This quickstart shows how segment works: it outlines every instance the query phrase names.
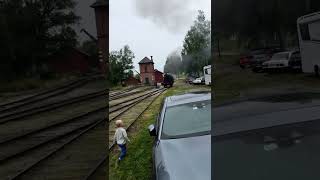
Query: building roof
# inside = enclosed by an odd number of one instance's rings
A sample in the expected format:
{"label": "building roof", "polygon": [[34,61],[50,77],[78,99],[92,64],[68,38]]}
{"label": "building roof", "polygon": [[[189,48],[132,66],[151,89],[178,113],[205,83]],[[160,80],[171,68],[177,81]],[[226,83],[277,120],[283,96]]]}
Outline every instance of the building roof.
{"label": "building roof", "polygon": [[68,49],[65,49],[64,51],[52,54],[49,57],[49,59],[60,57],[64,57],[70,54],[71,53],[75,52],[87,57],[90,57],[90,55],[83,51],[77,48],[72,48]]}
{"label": "building roof", "polygon": [[147,64],[151,63],[154,64],[154,62],[147,57],[143,58],[139,63],[140,64]]}
{"label": "building roof", "polygon": [[158,72],[162,74],[164,73],[160,71],[156,69],[155,68],[154,72]]}
{"label": "building roof", "polygon": [[90,6],[93,8],[103,6],[107,6],[108,4],[107,0],[98,0],[93,4]]}

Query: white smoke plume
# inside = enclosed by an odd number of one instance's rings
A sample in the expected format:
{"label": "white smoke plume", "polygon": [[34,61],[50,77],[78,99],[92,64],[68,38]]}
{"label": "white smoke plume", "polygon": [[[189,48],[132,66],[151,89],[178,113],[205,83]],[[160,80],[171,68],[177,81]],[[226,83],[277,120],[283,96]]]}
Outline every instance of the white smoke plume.
{"label": "white smoke plume", "polygon": [[194,19],[193,14],[194,16],[194,11],[190,9],[190,0],[135,0],[136,9],[139,16],[149,19],[161,27],[167,28],[170,32],[177,33],[181,32],[184,29],[192,24]]}

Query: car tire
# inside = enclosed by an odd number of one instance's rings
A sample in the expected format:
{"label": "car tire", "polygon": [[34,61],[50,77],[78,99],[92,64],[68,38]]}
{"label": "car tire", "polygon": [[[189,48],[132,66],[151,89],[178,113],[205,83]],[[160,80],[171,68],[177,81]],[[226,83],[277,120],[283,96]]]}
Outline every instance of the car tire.
{"label": "car tire", "polygon": [[156,173],[154,163],[153,161],[152,166],[151,179],[152,180],[156,180]]}
{"label": "car tire", "polygon": [[316,65],[314,67],[314,72],[316,77],[319,77],[319,67],[320,66]]}

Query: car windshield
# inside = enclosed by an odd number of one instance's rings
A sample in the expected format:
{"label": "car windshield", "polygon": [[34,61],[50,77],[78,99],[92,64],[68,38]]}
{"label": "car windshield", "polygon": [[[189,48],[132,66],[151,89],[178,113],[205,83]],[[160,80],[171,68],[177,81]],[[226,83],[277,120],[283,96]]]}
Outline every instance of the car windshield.
{"label": "car windshield", "polygon": [[162,130],[161,138],[164,139],[183,138],[188,137],[199,136],[203,135],[210,134],[211,130],[211,100],[202,101],[185,104],[169,107],[166,110]]}
{"label": "car windshield", "polygon": [[274,54],[272,58],[273,60],[278,59],[288,59],[289,57],[289,53],[276,53],[278,54]]}
{"label": "car windshield", "polygon": [[318,164],[320,160],[320,140],[320,121],[311,121],[307,123],[292,124],[284,126],[271,128],[226,136],[222,137],[214,137],[215,141],[214,151],[215,153],[215,164],[219,164],[215,168],[215,179],[240,179],[253,180],[288,179],[292,180],[311,179],[319,179],[320,175],[320,171],[318,171]]}

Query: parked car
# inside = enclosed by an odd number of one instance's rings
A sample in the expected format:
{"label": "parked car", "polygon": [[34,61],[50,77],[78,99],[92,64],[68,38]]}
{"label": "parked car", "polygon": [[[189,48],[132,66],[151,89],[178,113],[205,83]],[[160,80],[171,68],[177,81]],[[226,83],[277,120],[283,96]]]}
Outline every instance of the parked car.
{"label": "parked car", "polygon": [[213,169],[213,180],[284,180],[319,179],[320,175],[317,164],[320,160],[319,151],[320,143],[319,139],[320,135],[320,106],[318,106],[320,94],[315,92],[278,93],[271,95],[271,94],[246,100],[234,101],[226,106],[215,106],[212,110],[214,127],[213,125],[212,133],[214,158]]}
{"label": "parked car", "polygon": [[275,53],[281,52],[281,49],[279,48],[265,48],[261,50],[261,54],[256,54],[254,55],[250,65],[250,69],[251,68],[253,72],[260,72],[262,69],[262,64],[265,62],[270,60]]}
{"label": "parked car", "polygon": [[255,72],[256,72],[262,69],[262,63],[271,59],[272,55],[275,53],[280,52],[280,48],[272,47],[266,47],[268,48],[263,48],[253,49],[248,52],[244,54],[240,57],[240,67],[243,68],[250,68]]}
{"label": "parked car", "polygon": [[271,59],[271,60],[264,62],[262,66],[264,71],[277,70],[300,70],[301,68],[301,57],[299,51],[285,51],[287,52],[282,52],[274,54]]}
{"label": "parked car", "polygon": [[148,129],[151,136],[155,137],[152,153],[153,159],[153,179],[160,180],[183,180],[210,180],[211,178],[211,93],[189,93],[189,94],[167,97],[162,104],[161,110],[156,120],[155,125],[150,125]]}
{"label": "parked car", "polygon": [[168,74],[166,74],[165,73],[164,78],[162,85],[165,87],[172,87],[174,83],[174,79],[172,75]]}
{"label": "parked car", "polygon": [[201,84],[205,84],[205,78],[203,77],[198,77],[200,78],[195,78],[197,79],[193,80],[193,84],[197,85]]}
{"label": "parked car", "polygon": [[192,84],[192,83],[195,79],[196,78],[192,76],[188,76],[186,79],[186,83]]}
{"label": "parked car", "polygon": [[289,69],[293,71],[294,72],[302,72],[302,60],[301,55],[299,51],[298,51],[292,55],[289,61]]}

